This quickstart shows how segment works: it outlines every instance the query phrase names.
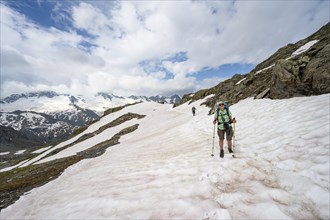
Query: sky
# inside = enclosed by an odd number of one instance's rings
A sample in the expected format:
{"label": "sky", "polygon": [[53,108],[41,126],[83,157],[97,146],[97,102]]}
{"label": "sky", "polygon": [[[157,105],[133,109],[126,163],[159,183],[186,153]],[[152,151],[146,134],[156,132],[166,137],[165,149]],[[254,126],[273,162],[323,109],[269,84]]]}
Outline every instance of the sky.
{"label": "sky", "polygon": [[256,65],[269,57],[280,48],[290,43],[294,43],[310,35],[329,22],[329,0],[261,1],[122,1],[30,0],[2,0],[0,4],[1,14],[1,98],[16,93],[51,90],[60,93],[92,95],[98,92],[110,92],[120,96],[139,95],[181,95],[211,87],[237,73],[244,74],[252,70]]}
{"label": "sky", "polygon": [[[330,94],[278,100],[248,98],[229,107],[237,121],[235,128],[234,149],[236,158],[232,158],[225,146],[225,158],[219,158],[218,136],[215,136],[215,145],[213,145],[213,115],[208,115],[209,108],[200,105],[206,98],[190,104],[186,103],[175,108],[170,105],[146,102],[125,108],[102,118],[80,134],[45,151],[29,161],[23,161],[20,165],[24,166],[35,163],[41,163],[73,155],[108,139],[125,128],[139,123],[138,129],[119,138],[120,144],[109,147],[104,154],[96,158],[84,159],[66,169],[59,177],[44,185],[26,193],[12,205],[2,210],[1,215],[2,219],[329,219],[330,215],[329,173],[330,151],[329,135],[330,123],[329,112],[325,105],[330,106]],[[100,133],[95,131],[129,112],[146,115],[143,119],[134,119],[104,130]],[[72,143],[82,136],[91,133],[98,134],[48,157],[44,157],[52,151]],[[191,109],[193,105],[197,107],[196,116],[192,116]],[[214,157],[211,156],[213,146]]]}

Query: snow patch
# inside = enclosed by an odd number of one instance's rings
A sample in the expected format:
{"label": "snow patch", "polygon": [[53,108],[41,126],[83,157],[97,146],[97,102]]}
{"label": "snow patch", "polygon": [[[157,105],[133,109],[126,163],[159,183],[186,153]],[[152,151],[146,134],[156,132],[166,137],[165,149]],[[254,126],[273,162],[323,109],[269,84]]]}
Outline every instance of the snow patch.
{"label": "snow patch", "polygon": [[297,56],[297,55],[301,54],[306,51],[316,43],[318,42],[318,40],[315,40],[308,42],[302,46],[292,53],[291,57]]}
{"label": "snow patch", "polygon": [[256,72],[255,75],[257,75],[262,72],[269,69],[274,67],[275,65],[276,64],[272,64],[272,65],[265,68]]}
{"label": "snow patch", "polygon": [[11,153],[9,152],[2,152],[1,151],[0,156],[3,155],[7,155]]}
{"label": "snow patch", "polygon": [[247,79],[245,78],[242,79],[235,84],[238,85],[245,80]]}
{"label": "snow patch", "polygon": [[49,147],[42,148],[32,152],[34,154],[38,154],[43,152],[51,148],[53,146],[49,146]]}
{"label": "snow patch", "polygon": [[[230,109],[237,121],[235,138],[236,144],[235,151],[238,158],[232,159],[225,147],[225,158],[219,159],[218,137],[216,136],[214,148],[214,157],[210,156],[213,143],[213,115],[208,115],[209,109],[200,105],[204,100],[195,101],[192,105],[199,106],[196,116],[191,115],[191,106],[187,102],[173,109],[171,105],[151,104],[143,103],[128,107],[104,117],[99,121],[91,125],[85,132],[92,132],[121,115],[130,112],[148,115],[138,121],[139,127],[135,132],[120,137],[120,144],[111,147],[101,156],[81,161],[65,170],[61,176],[45,185],[31,190],[29,194],[23,196],[16,202],[2,211],[1,218],[26,219],[110,219],[222,219],[329,219],[330,198],[329,193],[329,148],[330,118],[328,108],[323,108],[330,105],[330,94],[325,95],[278,100],[248,98],[232,105]],[[76,137],[56,146],[57,147],[74,141]],[[93,144],[102,137],[94,137]]]}
{"label": "snow patch", "polygon": [[16,152],[13,154],[18,155],[23,154],[26,150],[20,150]]}

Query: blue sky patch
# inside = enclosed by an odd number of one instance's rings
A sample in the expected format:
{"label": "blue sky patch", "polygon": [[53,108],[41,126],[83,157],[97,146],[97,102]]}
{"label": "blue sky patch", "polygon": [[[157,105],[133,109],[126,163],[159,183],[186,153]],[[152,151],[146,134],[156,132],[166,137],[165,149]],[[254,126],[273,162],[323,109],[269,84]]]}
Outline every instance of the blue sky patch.
{"label": "blue sky patch", "polygon": [[81,41],[79,44],[80,48],[89,53],[91,53],[91,50],[96,47],[98,47],[98,45],[90,43],[91,42],[85,41]]}
{"label": "blue sky patch", "polygon": [[175,55],[167,59],[165,59],[165,60],[173,62],[183,62],[187,60],[188,60],[187,53],[188,52],[184,52],[182,51],[175,54]]}
{"label": "blue sky patch", "polygon": [[155,59],[153,60],[145,60],[140,62],[139,65],[140,66],[141,66],[146,73],[151,74],[159,72],[163,72],[166,74],[164,78],[165,79],[172,79],[174,78],[174,74],[166,69],[162,64],[163,60]]}
{"label": "blue sky patch", "polygon": [[256,66],[251,64],[245,64],[235,63],[233,64],[226,64],[222,65],[217,68],[205,68],[202,70],[194,74],[197,80],[202,80],[206,78],[218,77],[221,78],[228,78],[238,73],[240,74],[244,74],[249,72]]}
{"label": "blue sky patch", "polygon": [[[27,18],[31,20],[38,25],[48,28],[50,27],[54,27],[61,30],[67,31],[72,28],[72,24],[70,19],[70,15],[66,8],[69,8],[68,1],[39,1],[35,0],[13,1],[8,0],[3,3],[20,13],[24,14]],[[72,5],[73,1],[69,4]]]}
{"label": "blue sky patch", "polygon": [[139,65],[143,68],[145,72],[149,73],[158,72],[160,71],[166,73],[166,76],[163,78],[166,79],[172,79],[174,78],[174,74],[164,67],[162,63],[164,62],[162,61],[169,61],[173,63],[182,62],[188,60],[187,53],[181,51],[168,58],[160,60],[160,59],[145,60],[140,62]]}

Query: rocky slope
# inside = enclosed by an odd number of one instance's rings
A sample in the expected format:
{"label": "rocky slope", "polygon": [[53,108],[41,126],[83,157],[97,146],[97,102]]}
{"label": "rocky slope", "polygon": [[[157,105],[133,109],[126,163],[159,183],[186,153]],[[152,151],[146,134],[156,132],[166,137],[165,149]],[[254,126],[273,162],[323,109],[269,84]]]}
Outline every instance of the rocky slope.
{"label": "rocky slope", "polygon": [[0,126],[0,144],[3,151],[13,150],[17,151],[22,149],[21,146],[25,146],[25,148],[27,148],[44,144],[41,141],[21,132],[19,132],[10,127]]}
{"label": "rocky slope", "polygon": [[[78,128],[98,119],[99,117],[95,112],[88,110],[78,109],[74,111],[69,111],[53,112],[49,114],[26,111],[0,112],[0,126],[14,130],[16,132],[7,132],[1,134],[2,140],[0,143],[0,152],[17,150],[18,149],[25,149],[50,143],[56,141],[60,141],[68,137]],[[25,138],[17,140],[17,135]]]}
{"label": "rocky slope", "polygon": [[294,44],[290,44],[281,48],[270,57],[255,67],[251,72],[244,75],[236,74],[231,78],[218,84],[212,88],[199,91],[193,94],[188,94],[183,97],[180,103],[176,104],[176,106],[188,101],[192,102],[203,98],[209,95],[214,94],[212,98],[208,99],[204,104],[212,108],[217,100],[224,100],[231,104],[237,103],[239,101],[248,97],[261,98],[281,99],[299,96],[306,96],[324,94],[330,92],[330,22],[315,33],[305,39],[301,40]]}

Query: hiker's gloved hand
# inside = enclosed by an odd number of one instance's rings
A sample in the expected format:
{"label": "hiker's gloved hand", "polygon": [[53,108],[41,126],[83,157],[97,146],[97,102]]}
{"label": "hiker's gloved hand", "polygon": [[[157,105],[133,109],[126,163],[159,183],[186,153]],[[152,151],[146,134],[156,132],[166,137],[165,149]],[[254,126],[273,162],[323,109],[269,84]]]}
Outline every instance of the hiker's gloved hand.
{"label": "hiker's gloved hand", "polygon": [[216,124],[217,120],[215,119],[214,118],[213,124]]}
{"label": "hiker's gloved hand", "polygon": [[236,119],[234,117],[232,120],[232,123],[236,123]]}

